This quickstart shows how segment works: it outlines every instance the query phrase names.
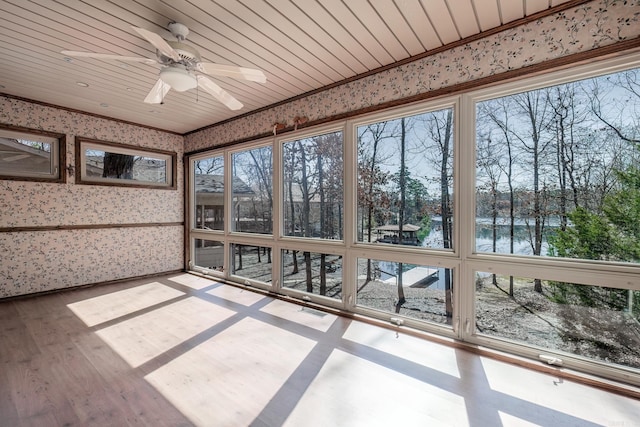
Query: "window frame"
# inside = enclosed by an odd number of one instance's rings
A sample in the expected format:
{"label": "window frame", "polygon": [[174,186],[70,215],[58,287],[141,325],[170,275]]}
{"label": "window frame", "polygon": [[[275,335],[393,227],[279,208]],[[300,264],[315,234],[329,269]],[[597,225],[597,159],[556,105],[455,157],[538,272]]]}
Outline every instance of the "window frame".
{"label": "window frame", "polygon": [[[347,138],[347,121],[341,121],[313,127],[279,137],[275,139],[273,152],[274,166],[274,198],[278,197],[274,203],[274,208],[277,204],[277,217],[274,211],[274,233],[276,232],[275,226],[275,222],[278,222],[278,234],[279,240],[286,241],[291,240],[292,244],[297,241],[316,242],[324,242],[329,245],[343,247],[350,236],[347,232],[347,222],[349,218],[347,213],[348,209],[346,204],[348,187],[347,178],[347,158],[348,147],[350,143]],[[287,208],[285,205],[284,185],[285,181],[284,172],[284,144],[333,133],[342,133],[342,164],[343,168],[342,179],[342,198],[343,214],[341,226],[343,239],[333,239],[298,236],[292,236],[287,234],[285,228],[285,211]],[[278,168],[276,170],[276,158]]]}
{"label": "window frame", "polygon": [[39,136],[48,139],[53,139],[53,141],[45,141],[51,144],[50,167],[51,172],[46,174],[23,172],[8,174],[0,172],[0,180],[32,181],[37,182],[66,183],[66,153],[66,134],[42,130],[4,124],[0,124],[0,137],[3,134],[23,134],[28,137],[36,137],[36,143]]}
{"label": "window frame", "polygon": [[[351,210],[353,216],[357,219],[358,201],[357,177],[358,171],[358,127],[389,121],[398,120],[404,117],[412,117],[448,109],[452,110],[453,114],[452,175],[453,181],[452,188],[453,192],[451,202],[453,206],[452,212],[453,224],[452,248],[415,247],[403,245],[392,245],[384,244],[385,251],[391,248],[396,252],[410,254],[417,251],[438,256],[453,257],[458,257],[460,253],[460,244],[461,222],[457,213],[460,202],[461,189],[459,185],[460,176],[461,130],[461,101],[460,96],[453,95],[425,101],[420,101],[402,106],[375,112],[349,120],[346,126],[353,142],[349,146],[350,153],[353,158],[349,167],[353,167],[354,178],[350,189],[354,196],[354,205]],[[381,246],[374,243],[359,241],[357,234],[357,225],[353,224],[352,235],[349,236],[356,247],[376,249]]]}
{"label": "window frame", "polygon": [[477,104],[484,101],[619,72],[640,67],[640,54],[635,53],[548,72],[482,88],[462,94],[460,121],[466,124],[461,130],[462,137],[472,148],[462,151],[460,160],[463,164],[461,183],[466,208],[460,211],[460,221],[464,229],[463,234],[471,237],[463,239],[461,283],[467,285],[461,295],[462,316],[460,322],[459,339],[474,345],[484,346],[535,360],[548,356],[555,357],[562,360],[563,366],[611,379],[638,384],[640,377],[636,369],[586,358],[576,354],[536,347],[502,338],[483,335],[476,331],[476,316],[475,291],[470,286],[474,281],[477,272],[554,280],[601,287],[606,283],[608,287],[623,289],[640,290],[638,279],[640,264],[634,264],[593,260],[527,255],[480,252],[476,250],[476,198],[474,194],[476,186],[476,160],[477,148],[476,135],[477,119],[476,114]]}
{"label": "window frame", "polygon": [[[476,155],[477,151],[476,134],[477,125],[476,108],[478,103],[485,101],[551,87],[559,85],[602,76],[636,68],[640,68],[640,54],[636,53],[620,57],[579,65],[572,68],[552,71],[547,73],[517,80],[468,92],[462,95],[462,104],[464,108],[465,116],[460,118],[467,124],[464,136],[468,141],[472,142],[473,150],[462,151],[463,159],[469,172],[465,174],[462,183],[463,187],[476,190]],[[640,264],[584,259],[485,252],[477,251],[475,237],[467,241],[464,259],[475,260],[490,262],[514,262],[523,265],[536,265],[546,269],[552,266],[557,266],[561,268],[574,268],[581,271],[590,270],[594,272],[608,271],[625,274],[631,271],[640,272]],[[476,197],[472,196],[468,201],[470,208],[461,213],[462,221],[470,231],[471,235],[475,236],[476,230]]]}
{"label": "window frame", "polygon": [[[262,236],[270,238],[274,235],[275,225],[275,213],[277,202],[276,197],[275,184],[276,180],[275,176],[276,172],[275,167],[275,153],[273,139],[270,139],[261,139],[250,143],[242,144],[242,147],[232,147],[228,151],[228,159],[230,171],[230,183],[229,187],[230,197],[230,209],[229,211],[232,219],[234,214],[232,211],[233,205],[233,181],[235,174],[234,156],[240,154],[269,147],[271,150],[271,182],[272,192],[271,221],[271,233],[261,233],[236,230],[235,224],[229,227],[229,234],[256,236]],[[220,155],[224,157],[224,151],[220,151]]]}
{"label": "window frame", "polygon": [[[89,185],[114,186],[137,188],[172,190],[177,190],[177,152],[155,149],[94,139],[83,137],[75,137],[76,179],[76,184]],[[165,181],[161,183],[155,183],[147,181],[137,181],[132,179],[116,178],[91,177],[87,175],[86,164],[86,150],[93,149],[106,152],[136,156],[143,156],[155,158],[165,161],[166,167]]]}

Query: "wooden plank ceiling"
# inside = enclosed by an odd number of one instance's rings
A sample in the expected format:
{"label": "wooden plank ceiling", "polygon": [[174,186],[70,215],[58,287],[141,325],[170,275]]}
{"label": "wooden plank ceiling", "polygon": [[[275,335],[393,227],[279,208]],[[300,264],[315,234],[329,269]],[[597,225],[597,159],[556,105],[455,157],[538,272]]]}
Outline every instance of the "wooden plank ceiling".
{"label": "wooden plank ceiling", "polygon": [[[182,133],[222,121],[429,51],[525,17],[574,0],[166,0],[0,0],[0,93],[16,96]],[[237,80],[227,77],[211,77],[216,83],[245,105],[241,110],[232,111],[201,90],[182,92],[170,91],[162,105],[146,104],[143,100],[158,78],[159,65],[88,58],[66,58],[60,51],[69,50],[156,58],[155,49],[131,27],[140,27],[159,34],[166,39],[175,40],[166,28],[172,20],[184,24],[190,29],[186,42],[199,51],[203,61],[262,69],[268,78],[267,84]]]}

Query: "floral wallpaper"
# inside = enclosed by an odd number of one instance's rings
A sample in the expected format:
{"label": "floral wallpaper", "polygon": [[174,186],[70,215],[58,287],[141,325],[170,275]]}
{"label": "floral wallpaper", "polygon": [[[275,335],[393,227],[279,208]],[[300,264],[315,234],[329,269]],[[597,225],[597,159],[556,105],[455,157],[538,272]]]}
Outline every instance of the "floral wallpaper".
{"label": "floral wallpaper", "polygon": [[183,227],[161,227],[90,229],[0,233],[0,298],[46,291],[176,270],[183,269]]}
{"label": "floral wallpaper", "polygon": [[82,136],[95,139],[177,152],[177,190],[150,189],[85,185],[76,185],[74,176],[68,177],[65,184],[19,181],[0,181],[0,228],[51,226],[99,226],[91,229],[51,230],[0,233],[0,298],[169,271],[183,269],[183,229],[182,225],[154,227],[98,228],[102,225],[148,223],[180,223],[184,221],[183,167],[182,162],[183,136],[0,96],[0,123],[67,134],[66,165],[75,165],[75,136]]}
{"label": "floral wallpaper", "polygon": [[335,87],[331,89],[189,135],[185,139],[185,151],[189,152],[259,135],[269,131],[273,123],[286,121],[290,127],[295,116],[303,116],[313,121],[454,85],[547,61],[556,58],[582,52],[621,41],[638,37],[640,33],[640,1],[614,0],[596,0],[497,34],[370,76]]}

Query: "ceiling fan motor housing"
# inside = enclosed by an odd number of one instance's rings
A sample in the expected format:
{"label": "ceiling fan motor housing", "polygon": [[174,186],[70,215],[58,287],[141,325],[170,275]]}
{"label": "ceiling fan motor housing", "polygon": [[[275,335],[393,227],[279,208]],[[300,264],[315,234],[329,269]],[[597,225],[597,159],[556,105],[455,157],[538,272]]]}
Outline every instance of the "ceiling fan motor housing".
{"label": "ceiling fan motor housing", "polygon": [[[201,58],[198,51],[194,48],[181,42],[171,41],[166,41],[178,55],[181,59],[177,63],[181,64],[185,66],[189,69],[195,69],[198,62],[200,62]],[[166,56],[159,51],[156,52],[159,62],[166,65],[176,63],[172,58]]]}

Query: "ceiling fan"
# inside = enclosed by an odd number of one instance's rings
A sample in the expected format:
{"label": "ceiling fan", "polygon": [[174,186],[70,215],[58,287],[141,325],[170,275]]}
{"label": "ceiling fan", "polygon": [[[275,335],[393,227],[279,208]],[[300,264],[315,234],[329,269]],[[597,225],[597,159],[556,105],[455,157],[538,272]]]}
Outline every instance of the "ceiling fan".
{"label": "ceiling fan", "polygon": [[266,83],[266,77],[262,71],[255,69],[206,62],[202,62],[199,52],[191,46],[184,43],[189,31],[185,25],[175,22],[170,22],[168,28],[177,41],[166,40],[158,34],[145,29],[133,26],[132,28],[156,48],[156,59],[141,57],[134,57],[88,52],[63,50],[61,53],[68,56],[118,60],[127,62],[138,62],[155,65],[159,63],[162,67],[159,73],[159,78],[144,100],[147,103],[157,104],[162,103],[165,96],[171,88],[180,92],[199,87],[209,93],[230,109],[237,110],[244,106],[240,102],[203,74],[229,77],[262,83]]}

